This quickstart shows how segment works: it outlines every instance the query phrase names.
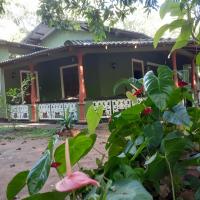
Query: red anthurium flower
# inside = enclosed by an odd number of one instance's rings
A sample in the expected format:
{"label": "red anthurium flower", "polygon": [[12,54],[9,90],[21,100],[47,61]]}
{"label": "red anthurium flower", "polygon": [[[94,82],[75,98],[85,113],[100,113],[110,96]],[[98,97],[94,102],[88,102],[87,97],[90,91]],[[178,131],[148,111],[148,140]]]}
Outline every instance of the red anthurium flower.
{"label": "red anthurium flower", "polygon": [[143,85],[140,89],[136,90],[133,94],[133,96],[137,96],[142,94],[144,89]]}
{"label": "red anthurium flower", "polygon": [[59,162],[52,162],[51,167],[53,168],[57,168],[62,164]]}
{"label": "red anthurium flower", "polygon": [[67,174],[62,180],[57,183],[56,184],[56,190],[59,192],[69,192],[83,187],[87,185],[90,185],[99,186],[99,184],[96,180],[92,179],[86,174],[82,172],[76,171],[78,172],[72,172],[71,167],[69,151],[69,148],[68,139],[66,139],[65,146],[66,164]]}
{"label": "red anthurium flower", "polygon": [[150,107],[146,107],[143,111],[143,114],[147,116],[148,115],[152,113],[153,111],[154,110]]}
{"label": "red anthurium flower", "polygon": [[183,87],[188,85],[188,83],[183,81],[178,81],[178,87]]}

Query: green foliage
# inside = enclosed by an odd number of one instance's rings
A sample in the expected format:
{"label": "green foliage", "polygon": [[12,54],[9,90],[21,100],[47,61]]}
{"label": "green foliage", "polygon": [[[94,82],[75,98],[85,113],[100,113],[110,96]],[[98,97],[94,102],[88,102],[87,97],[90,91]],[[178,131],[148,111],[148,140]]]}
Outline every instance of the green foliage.
{"label": "green foliage", "polygon": [[153,200],[152,196],[149,194],[139,181],[133,180],[129,179],[131,180],[125,180],[127,179],[123,180],[115,182],[110,190],[107,195],[107,200],[119,200],[123,199],[138,200]]}
{"label": "green foliage", "polygon": [[50,170],[52,159],[52,155],[55,143],[56,143],[56,138],[54,135],[49,142],[48,146],[46,150],[43,154],[41,158],[39,159],[35,165],[30,171],[27,178],[27,184],[29,192],[31,195],[35,194],[41,190],[45,183],[48,178]]}
{"label": "green foliage", "polygon": [[[73,138],[69,138],[69,148],[71,160],[72,167],[73,166],[90,151],[94,144],[96,140],[96,136],[95,134],[87,135],[83,133]],[[54,156],[55,161],[61,163],[61,164],[57,169],[60,174],[64,174],[66,171],[65,151],[65,144],[61,144],[63,145],[58,146],[55,151]]]}
{"label": "green foliage", "polygon": [[[170,31],[178,30],[178,32],[180,28],[180,33],[176,39],[176,41],[171,51],[172,52],[175,50],[179,49],[187,45],[191,38],[192,38],[197,45],[200,44],[200,33],[199,26],[200,22],[199,17],[200,17],[199,8],[199,1],[197,0],[188,1],[184,0],[174,1],[176,0],[165,0],[163,4],[161,5],[160,10],[160,16],[162,19],[168,14],[172,16],[173,16],[173,20],[171,23],[163,25],[156,33],[154,37],[154,47],[157,47],[159,41],[164,34],[165,32]],[[199,64],[199,55],[197,55],[196,60],[197,64]]]}
{"label": "green foliage", "polygon": [[9,200],[13,200],[17,194],[21,191],[26,184],[26,179],[28,175],[29,171],[23,171],[21,172],[20,172],[16,175],[13,178],[9,183],[7,187],[7,192],[6,190],[7,198]]}
{"label": "green foliage", "polygon": [[55,192],[40,193],[36,194],[26,198],[21,199],[24,200],[51,200],[49,199],[54,200],[59,200],[57,199],[61,200],[65,200],[65,199],[67,195],[66,193],[62,193],[54,191]]}
{"label": "green foliage", "polygon": [[101,106],[97,108],[93,107],[95,106],[90,106],[87,112],[86,117],[88,127],[88,131],[91,135],[92,134],[96,131],[95,130],[99,123],[102,115],[103,113],[103,107]]}
{"label": "green foliage", "polygon": [[181,104],[177,104],[179,105],[174,106],[171,111],[165,111],[163,115],[163,119],[168,122],[172,123],[176,125],[181,125],[190,126],[191,124],[190,118],[185,107]]}
{"label": "green foliage", "polygon": [[[190,175],[188,179],[187,169],[192,166],[195,170],[200,164],[199,144],[200,134],[199,126],[200,122],[200,110],[196,108],[186,108],[182,103],[185,98],[190,99],[187,88],[176,88],[173,83],[172,72],[169,68],[163,66],[158,68],[157,76],[151,72],[146,73],[143,80],[146,96],[144,100],[123,111],[113,114],[109,126],[110,134],[106,146],[108,159],[104,161],[105,155],[103,154],[101,159],[97,159],[97,169],[86,170],[89,176],[93,177],[99,181],[100,185],[98,188],[92,187],[88,187],[76,191],[76,195],[84,199],[106,200],[119,199],[128,199],[132,200],[149,199],[160,199],[160,186],[163,185],[170,189],[170,194],[165,198],[175,200],[181,198],[181,192],[187,190],[193,190],[197,199],[199,195],[199,187],[195,186],[199,184],[198,177]],[[52,199],[57,196],[60,199],[64,199],[67,194],[69,198],[72,193],[48,193],[40,194],[38,193],[46,181],[49,172],[50,164],[53,160],[62,164],[57,168],[58,175],[62,177],[66,171],[65,162],[65,146],[63,143],[54,150],[55,143],[57,139],[55,136],[50,142],[46,150],[41,158],[35,166],[29,173],[27,180],[28,187],[31,194],[35,194],[26,199]],[[94,108],[93,106],[89,108],[87,115],[88,128],[75,137],[69,139],[69,148],[72,167],[91,150],[96,140],[95,130],[102,116],[102,108]],[[18,188],[12,195],[16,195]]]}
{"label": "green foliage", "polygon": [[147,72],[144,77],[144,85],[145,89],[148,94],[148,95],[154,103],[161,111],[165,109],[167,105],[167,101],[169,97],[169,94],[172,92],[173,88],[173,82],[172,75],[173,77],[172,71],[168,68],[164,66],[162,66],[158,68],[158,77],[156,77],[152,71]]}
{"label": "green foliage", "polygon": [[[40,3],[40,8],[37,13],[42,17],[42,21],[45,22],[51,26],[56,26],[57,28],[64,29],[72,28],[76,29],[81,27],[82,25],[85,29],[85,24],[79,24],[76,22],[80,20],[79,15],[87,22],[87,27],[90,32],[94,33],[94,40],[100,40],[105,39],[107,35],[106,31],[109,31],[109,27],[113,27],[118,21],[124,21],[129,14],[133,14],[137,7],[136,3],[140,3],[144,5],[144,6],[148,11],[153,8],[154,10],[157,6],[157,0],[133,0],[129,1],[125,0],[115,0],[110,2],[105,0],[92,1],[78,0],[62,0],[58,1],[54,0],[41,0]],[[105,25],[109,26],[106,29]]]}

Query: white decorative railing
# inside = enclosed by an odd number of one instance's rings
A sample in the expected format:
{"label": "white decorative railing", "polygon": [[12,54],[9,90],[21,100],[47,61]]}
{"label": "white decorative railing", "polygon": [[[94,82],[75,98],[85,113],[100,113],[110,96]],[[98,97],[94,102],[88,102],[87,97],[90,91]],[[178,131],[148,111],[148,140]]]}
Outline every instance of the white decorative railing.
{"label": "white decorative railing", "polygon": [[29,120],[29,106],[27,105],[10,105],[10,115],[11,119],[24,120]]}
{"label": "white decorative railing", "polygon": [[74,120],[78,120],[77,107],[77,103],[71,102],[67,103],[48,103],[38,104],[38,109],[39,119],[42,120],[59,120],[63,118],[65,112],[68,111],[71,113],[73,113],[74,119]]}
{"label": "white decorative railing", "polygon": [[[39,120],[59,120],[63,118],[65,112],[68,111],[73,114],[74,118],[74,120],[78,120],[78,106],[77,102],[66,102],[62,103],[44,103],[38,104],[37,108],[38,116]],[[130,100],[125,98],[123,99],[97,100],[92,102],[95,107],[102,105],[104,109],[103,116],[103,118],[109,118],[113,113],[118,112],[127,108],[131,107],[134,103]],[[10,108],[10,115],[12,119],[23,120],[28,120],[30,119],[29,112],[29,106],[27,105],[11,105]],[[140,103],[143,99],[144,98],[138,98],[138,103]]]}
{"label": "white decorative railing", "polygon": [[[134,104],[131,100],[127,99],[123,98],[125,99],[119,99],[105,100],[101,100],[93,101],[93,105],[96,107],[100,106],[101,105],[103,106],[104,110],[103,114],[103,118],[109,118],[112,114],[113,113],[121,111],[126,109],[130,107]],[[137,98],[137,103],[139,103],[143,100],[145,99],[143,98]]]}

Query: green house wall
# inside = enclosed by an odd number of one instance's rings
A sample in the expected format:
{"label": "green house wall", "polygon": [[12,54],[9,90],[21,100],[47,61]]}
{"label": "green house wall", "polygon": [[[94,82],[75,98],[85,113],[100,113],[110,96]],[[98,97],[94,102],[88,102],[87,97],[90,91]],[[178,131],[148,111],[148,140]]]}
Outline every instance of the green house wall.
{"label": "green house wall", "polygon": [[8,48],[4,47],[0,47],[0,61],[7,60],[9,57],[9,52]]}
{"label": "green house wall", "polygon": [[[165,64],[171,67],[171,60],[166,57],[162,52],[135,52],[133,53],[113,53],[95,54],[91,54],[85,55],[83,60],[85,81],[87,100],[92,100],[102,98],[108,98],[114,96],[113,89],[114,85],[120,80],[126,78],[130,78],[132,75],[132,59],[136,59],[144,61],[144,68],[147,62],[152,62],[160,64]],[[40,100],[42,102],[53,102],[57,101],[62,100],[61,82],[60,73],[60,67],[72,64],[77,64],[77,58],[74,56],[67,58],[41,63],[34,68],[38,72]],[[5,84],[6,90],[12,87],[16,87],[20,88],[20,70],[27,69],[24,67],[20,68],[6,69],[5,72]],[[189,63],[190,61],[179,58],[179,69],[184,64]],[[121,88],[117,93],[117,95],[125,94],[125,88]],[[113,62],[115,64],[115,68],[112,67]]]}
{"label": "green house wall", "polygon": [[91,33],[82,31],[56,31],[42,41],[41,45],[44,46],[51,48],[64,45],[64,42],[67,40],[91,40],[93,39],[93,35]]}

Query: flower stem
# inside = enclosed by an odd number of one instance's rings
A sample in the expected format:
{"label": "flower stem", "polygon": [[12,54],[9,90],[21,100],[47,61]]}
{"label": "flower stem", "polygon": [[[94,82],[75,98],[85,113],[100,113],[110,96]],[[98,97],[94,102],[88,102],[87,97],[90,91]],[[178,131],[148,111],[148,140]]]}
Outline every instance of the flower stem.
{"label": "flower stem", "polygon": [[67,176],[70,176],[72,173],[71,164],[70,160],[69,147],[68,139],[66,139],[65,146],[65,152],[66,162],[66,166]]}
{"label": "flower stem", "polygon": [[170,175],[171,183],[172,192],[173,200],[176,200],[175,193],[174,183],[173,180],[173,176],[170,163],[168,160],[166,154],[165,156],[166,162],[168,166]]}

